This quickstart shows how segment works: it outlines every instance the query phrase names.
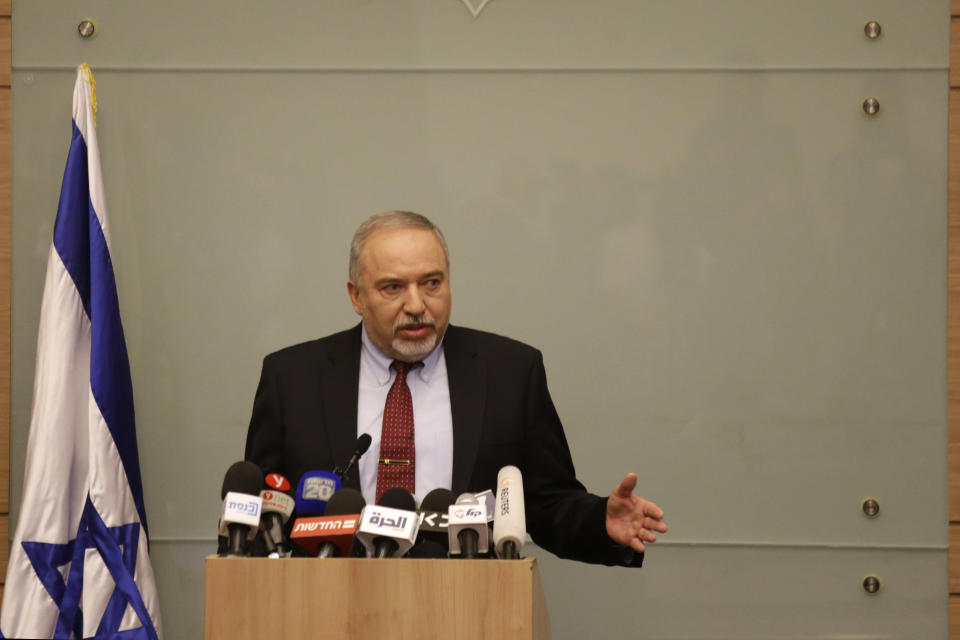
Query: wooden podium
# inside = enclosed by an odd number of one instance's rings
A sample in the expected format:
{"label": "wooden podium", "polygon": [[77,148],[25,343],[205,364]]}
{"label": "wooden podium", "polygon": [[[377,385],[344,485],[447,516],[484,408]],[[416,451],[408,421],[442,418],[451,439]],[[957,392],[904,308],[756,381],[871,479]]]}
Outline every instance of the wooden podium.
{"label": "wooden podium", "polygon": [[222,558],[213,556],[206,558],[205,613],[205,640],[236,640],[274,638],[289,640],[332,638],[450,639],[549,640],[550,628],[539,571],[535,559],[511,560],[299,558]]}

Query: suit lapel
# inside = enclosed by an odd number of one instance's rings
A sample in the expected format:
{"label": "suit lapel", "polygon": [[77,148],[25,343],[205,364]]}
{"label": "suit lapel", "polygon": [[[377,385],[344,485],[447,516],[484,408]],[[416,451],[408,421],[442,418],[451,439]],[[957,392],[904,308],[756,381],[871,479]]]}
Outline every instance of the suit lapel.
{"label": "suit lapel", "polygon": [[[335,465],[345,464],[352,454],[357,437],[357,412],[361,341],[361,330],[359,324],[352,330],[344,333],[344,338],[331,346],[325,358],[320,362],[320,390],[324,412],[324,423],[329,441],[329,449],[332,453]],[[355,467],[348,476],[347,486],[359,490],[358,472]]]}
{"label": "suit lapel", "polygon": [[444,341],[444,354],[447,370],[453,426],[453,463],[452,490],[456,495],[467,490],[474,468],[481,435],[485,393],[485,367],[475,344],[469,339],[469,335],[456,327],[449,326]]}

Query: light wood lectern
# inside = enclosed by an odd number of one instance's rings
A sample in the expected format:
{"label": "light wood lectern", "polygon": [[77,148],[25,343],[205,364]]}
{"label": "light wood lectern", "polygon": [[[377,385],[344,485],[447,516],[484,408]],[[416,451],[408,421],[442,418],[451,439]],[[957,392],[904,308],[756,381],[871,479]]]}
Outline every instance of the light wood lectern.
{"label": "light wood lectern", "polygon": [[539,571],[535,559],[512,560],[297,558],[206,558],[205,640],[210,640],[350,638],[520,640],[549,640],[550,628]]}

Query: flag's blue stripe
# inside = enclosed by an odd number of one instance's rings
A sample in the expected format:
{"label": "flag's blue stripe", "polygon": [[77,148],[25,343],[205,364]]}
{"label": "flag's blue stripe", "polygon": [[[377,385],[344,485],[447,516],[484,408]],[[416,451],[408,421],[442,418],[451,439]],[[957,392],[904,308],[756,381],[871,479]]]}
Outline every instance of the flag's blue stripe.
{"label": "flag's blue stripe", "polygon": [[132,385],[112,263],[104,235],[90,198],[88,181],[87,148],[81,133],[74,122],[73,133],[64,176],[54,233],[54,245],[76,286],[92,327],[92,344],[90,368],[91,384],[94,397],[116,444],[145,533],[147,529],[136,437]]}

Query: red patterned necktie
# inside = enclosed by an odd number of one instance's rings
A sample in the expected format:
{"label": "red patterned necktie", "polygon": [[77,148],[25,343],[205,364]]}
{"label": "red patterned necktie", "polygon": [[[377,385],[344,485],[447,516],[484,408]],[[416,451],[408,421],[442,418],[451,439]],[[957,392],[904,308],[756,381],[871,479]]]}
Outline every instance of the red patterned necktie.
{"label": "red patterned necktie", "polygon": [[383,417],[376,494],[378,504],[384,492],[392,488],[399,487],[414,493],[415,487],[415,451],[413,406],[411,393],[406,381],[407,373],[419,363],[409,363],[394,360],[392,366],[397,372],[394,382],[387,395]]}

